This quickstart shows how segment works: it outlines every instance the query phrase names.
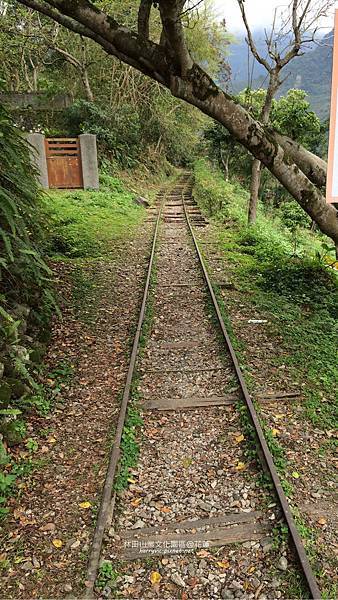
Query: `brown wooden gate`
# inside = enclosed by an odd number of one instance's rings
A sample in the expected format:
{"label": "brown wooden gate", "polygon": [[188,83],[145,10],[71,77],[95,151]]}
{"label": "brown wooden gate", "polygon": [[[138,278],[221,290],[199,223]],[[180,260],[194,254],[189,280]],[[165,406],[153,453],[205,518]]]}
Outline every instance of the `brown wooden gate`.
{"label": "brown wooden gate", "polygon": [[83,188],[83,182],[79,138],[48,138],[45,140],[47,165],[49,185],[50,188],[62,188],[66,189],[75,188]]}

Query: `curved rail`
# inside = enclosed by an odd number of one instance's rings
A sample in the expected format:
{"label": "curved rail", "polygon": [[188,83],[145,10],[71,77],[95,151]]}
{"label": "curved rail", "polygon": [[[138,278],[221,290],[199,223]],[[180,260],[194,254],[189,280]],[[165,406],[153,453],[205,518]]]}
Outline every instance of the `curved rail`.
{"label": "curved rail", "polygon": [[320,600],[321,594],[307,556],[300,536],[297,529],[286,497],[279,478],[273,459],[269,449],[256,411],[247,388],[238,360],[227,331],[225,325],[217,299],[211,282],[188,215],[183,196],[182,200],[185,216],[189,230],[193,240],[206,283],[208,287],[213,304],[223,336],[230,354],[239,384],[255,430],[260,447],[274,486],[276,494],[289,530],[297,556],[303,571],[308,586],[312,596],[313,600]]}

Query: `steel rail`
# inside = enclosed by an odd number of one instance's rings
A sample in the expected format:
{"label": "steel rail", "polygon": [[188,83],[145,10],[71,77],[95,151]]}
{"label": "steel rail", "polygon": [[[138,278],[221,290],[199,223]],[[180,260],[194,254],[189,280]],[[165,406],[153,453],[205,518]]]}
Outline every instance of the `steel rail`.
{"label": "steel rail", "polygon": [[111,518],[114,507],[115,498],[113,492],[113,487],[119,459],[120,457],[120,447],[130,394],[136,363],[141,332],[145,314],[156,247],[161,216],[167,193],[165,193],[159,209],[154,230],[153,239],[142,303],[139,316],[137,327],[134,338],[126,380],[114,440],[113,449],[110,458],[102,494],[100,506],[90,553],[88,561],[85,584],[86,588],[85,598],[93,598],[94,588],[98,572],[102,545],[105,529],[109,518]]}
{"label": "steel rail", "polygon": [[238,360],[227,331],[225,325],[219,305],[211,282],[195,235],[193,230],[185,204],[184,199],[182,194],[182,200],[186,221],[198,256],[205,280],[207,284],[217,316],[220,327],[232,360],[238,381],[246,404],[267,466],[285,519],[302,569],[313,600],[321,600],[321,594],[307,556],[300,536],[297,529],[286,497],[283,489],[271,454],[269,449],[256,411],[247,388]]}

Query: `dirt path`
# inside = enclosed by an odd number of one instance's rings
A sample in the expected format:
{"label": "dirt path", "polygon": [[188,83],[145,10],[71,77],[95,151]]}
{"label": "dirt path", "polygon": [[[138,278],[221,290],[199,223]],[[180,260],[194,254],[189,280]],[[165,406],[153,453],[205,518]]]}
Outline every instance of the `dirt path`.
{"label": "dirt path", "polygon": [[[293,573],[292,560],[286,547],[272,530],[279,520],[275,503],[262,483],[262,471],[254,456],[249,460],[243,455],[248,444],[238,408],[233,401],[217,406],[194,408],[195,401],[208,399],[220,404],[223,398],[242,402],[229,356],[221,344],[196,254],[176,196],[166,202],[157,255],[157,281],[155,285],[152,327],[139,368],[142,375],[138,389],[143,410],[143,424],[139,464],[132,472],[132,482],[128,490],[120,495],[114,523],[105,542],[103,558],[114,570],[114,576],[100,579],[101,597],[154,598],[279,598],[288,598],[288,577]],[[181,402],[190,403],[190,410],[174,410]],[[163,409],[171,405],[169,413]]]}
{"label": "dirt path", "polygon": [[[32,434],[39,446],[33,457],[39,466],[23,483],[18,497],[12,500],[11,511],[2,535],[2,559],[9,568],[1,578],[1,598],[31,598],[80,597],[84,588],[84,576],[98,503],[106,468],[110,441],[114,432],[114,423],[118,413],[119,394],[124,384],[128,359],[128,349],[141,298],[151,239],[152,225],[142,224],[142,230],[135,240],[122,243],[111,259],[87,263],[82,269],[62,263],[55,266],[62,293],[69,298],[63,313],[63,320],[55,322],[47,361],[52,373],[56,368],[61,375],[73,370],[72,380],[61,383],[61,396],[54,412],[46,418],[34,419]],[[80,278],[74,307],[70,274],[75,269]],[[55,383],[51,374],[50,385]]]}

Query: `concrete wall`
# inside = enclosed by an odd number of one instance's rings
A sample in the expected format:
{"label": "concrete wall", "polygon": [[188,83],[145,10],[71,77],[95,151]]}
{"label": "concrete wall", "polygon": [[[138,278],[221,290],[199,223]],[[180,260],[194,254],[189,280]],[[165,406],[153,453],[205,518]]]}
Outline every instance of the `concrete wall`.
{"label": "concrete wall", "polygon": [[33,163],[37,169],[38,173],[38,179],[40,184],[42,188],[47,189],[49,188],[48,176],[46,156],[45,147],[45,136],[39,133],[33,133],[27,135],[28,142],[31,144],[31,158]]}
{"label": "concrete wall", "polygon": [[92,134],[83,134],[79,136],[81,154],[83,185],[84,189],[99,189],[98,163],[97,159],[96,136]]}

